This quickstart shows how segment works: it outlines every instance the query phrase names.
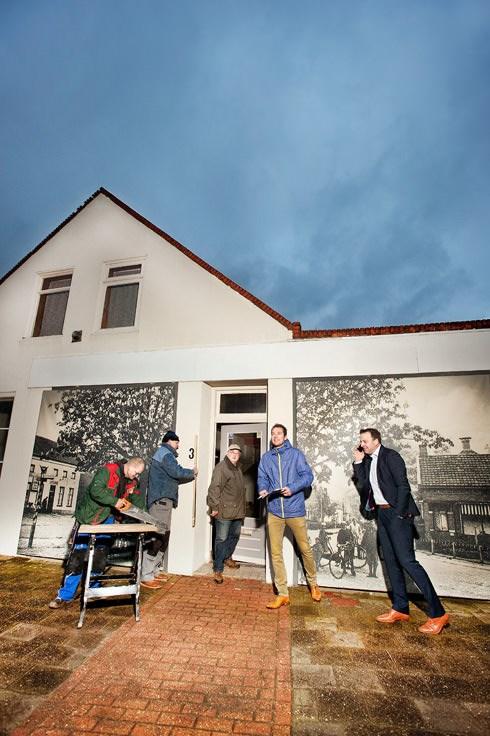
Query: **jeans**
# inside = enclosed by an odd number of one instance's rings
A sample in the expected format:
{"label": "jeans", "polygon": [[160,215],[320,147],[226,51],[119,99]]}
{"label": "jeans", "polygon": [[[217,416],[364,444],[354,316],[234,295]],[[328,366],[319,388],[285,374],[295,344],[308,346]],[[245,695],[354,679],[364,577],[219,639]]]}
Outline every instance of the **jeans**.
{"label": "jeans", "polygon": [[[74,598],[82,577],[84,564],[87,556],[88,544],[89,534],[77,534],[74,543],[73,549],[70,555],[70,560],[62,584],[57,593],[57,597],[64,601],[72,601]],[[106,564],[106,560],[111,544],[111,539],[110,535],[97,534],[96,537],[96,544],[94,554],[92,575],[103,574]],[[115,522],[114,516],[110,515],[102,524],[111,524]],[[101,583],[93,582],[89,587],[99,587]]]}
{"label": "jeans", "polygon": [[404,575],[404,571],[410,576],[422,593],[428,604],[428,614],[430,618],[441,617],[444,613],[444,609],[426,571],[415,558],[413,539],[414,535],[414,527],[412,518],[400,518],[393,508],[386,509],[378,508],[377,524],[378,528],[378,535],[393,593],[393,609],[402,613],[409,613],[409,602]]}
{"label": "jeans", "polygon": [[224,561],[232,556],[237,544],[239,540],[243,519],[226,520],[215,518],[215,541],[214,564],[214,571],[223,573],[224,567]]}

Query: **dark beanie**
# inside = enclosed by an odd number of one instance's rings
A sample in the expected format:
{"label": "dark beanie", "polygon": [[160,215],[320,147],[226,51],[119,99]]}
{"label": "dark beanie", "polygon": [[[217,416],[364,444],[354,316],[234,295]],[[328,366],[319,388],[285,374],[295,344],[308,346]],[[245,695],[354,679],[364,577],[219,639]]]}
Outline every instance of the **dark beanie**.
{"label": "dark beanie", "polygon": [[167,442],[170,441],[179,441],[179,437],[177,435],[174,431],[168,430],[164,435],[162,439],[162,444]]}

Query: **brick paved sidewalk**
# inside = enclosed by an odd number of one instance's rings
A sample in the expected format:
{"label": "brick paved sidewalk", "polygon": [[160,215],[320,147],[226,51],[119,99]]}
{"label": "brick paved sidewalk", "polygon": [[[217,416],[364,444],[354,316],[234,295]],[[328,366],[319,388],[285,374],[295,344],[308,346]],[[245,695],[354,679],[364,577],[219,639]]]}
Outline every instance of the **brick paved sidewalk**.
{"label": "brick paved sidewalk", "polygon": [[[23,725],[12,731],[12,736],[78,736],[101,733],[125,736],[221,736],[226,733],[256,736],[289,736],[291,719],[291,676],[289,611],[284,608],[277,612],[266,610],[265,604],[270,596],[270,587],[256,581],[228,579],[218,587],[211,578],[187,578],[181,577],[158,592],[144,607],[141,621],[128,620],[107,642],[36,709]],[[87,618],[98,615],[99,611],[88,611]]]}

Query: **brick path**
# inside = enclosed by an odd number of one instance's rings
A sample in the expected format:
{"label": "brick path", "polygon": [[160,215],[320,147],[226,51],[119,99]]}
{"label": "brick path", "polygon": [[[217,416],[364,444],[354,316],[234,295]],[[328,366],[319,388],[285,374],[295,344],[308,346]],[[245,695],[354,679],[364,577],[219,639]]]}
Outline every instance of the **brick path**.
{"label": "brick path", "polygon": [[[102,649],[90,658],[37,708],[23,725],[12,731],[12,736],[85,736],[92,734],[143,736],[214,736],[226,734],[239,734],[253,736],[291,736],[291,676],[289,611],[284,608],[277,612],[265,610],[265,604],[270,596],[270,587],[256,581],[228,579],[219,587],[209,578],[187,578],[181,577],[156,594],[144,607],[141,622],[128,621],[106,642]],[[87,618],[98,615],[98,611],[88,611]]]}

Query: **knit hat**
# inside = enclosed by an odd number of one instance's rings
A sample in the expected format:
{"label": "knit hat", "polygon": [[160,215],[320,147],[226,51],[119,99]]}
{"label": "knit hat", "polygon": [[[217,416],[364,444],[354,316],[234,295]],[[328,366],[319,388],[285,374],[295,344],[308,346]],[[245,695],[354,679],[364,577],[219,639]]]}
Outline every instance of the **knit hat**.
{"label": "knit hat", "polygon": [[170,430],[164,434],[164,435],[162,439],[162,444],[167,442],[170,441],[179,441],[179,437],[178,436],[174,431]]}

